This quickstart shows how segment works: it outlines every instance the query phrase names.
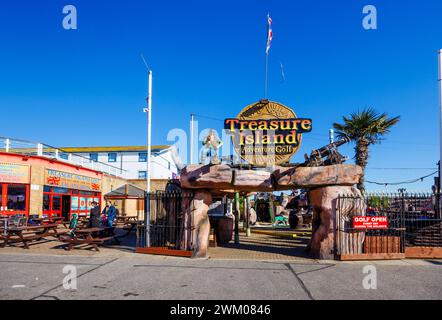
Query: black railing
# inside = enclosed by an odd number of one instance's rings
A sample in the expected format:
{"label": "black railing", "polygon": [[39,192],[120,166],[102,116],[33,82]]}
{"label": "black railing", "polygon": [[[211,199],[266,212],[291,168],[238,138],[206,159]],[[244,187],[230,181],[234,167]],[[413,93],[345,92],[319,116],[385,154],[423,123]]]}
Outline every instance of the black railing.
{"label": "black railing", "polygon": [[[336,254],[353,254],[404,253],[406,247],[422,246],[429,247],[442,247],[442,223],[439,196],[429,193],[399,193],[395,194],[369,194],[363,197],[347,196],[343,195],[338,198],[336,208]],[[383,228],[365,229],[356,228],[354,220],[355,217],[387,217],[387,226]]]}
{"label": "black railing", "polygon": [[190,250],[193,243],[193,215],[191,206],[192,202],[193,194],[179,191],[169,191],[165,192],[156,192],[147,194],[145,201],[146,211],[143,224],[139,224],[137,232],[137,246],[142,247],[158,247],[179,250]]}
{"label": "black railing", "polygon": [[[404,248],[405,230],[402,224],[402,212],[399,210],[390,210],[386,202],[380,202],[379,199],[375,199],[377,203],[370,204],[370,197],[365,198],[361,197],[347,196],[340,196],[337,201],[336,220],[336,254],[341,255],[370,254],[399,254],[404,253]],[[362,228],[356,225],[356,220],[365,217],[371,217],[386,218],[387,223],[384,223],[383,226],[375,229],[368,228]],[[383,197],[381,201],[387,201]],[[395,201],[394,197],[389,199]]]}

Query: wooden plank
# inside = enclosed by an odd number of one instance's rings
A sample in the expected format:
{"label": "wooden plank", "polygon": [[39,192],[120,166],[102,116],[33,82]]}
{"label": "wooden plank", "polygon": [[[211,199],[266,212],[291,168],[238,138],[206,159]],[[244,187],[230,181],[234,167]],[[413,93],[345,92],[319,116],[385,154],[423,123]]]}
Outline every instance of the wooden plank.
{"label": "wooden plank", "polygon": [[405,250],[405,254],[406,258],[421,258],[438,259],[442,259],[442,247],[406,247]]}
{"label": "wooden plank", "polygon": [[340,260],[342,261],[363,260],[385,260],[404,259],[406,254],[402,253],[377,253],[375,254],[345,254],[340,256]]}
{"label": "wooden plank", "polygon": [[146,248],[142,247],[137,247],[135,251],[137,253],[151,254],[160,255],[174,256],[185,257],[191,257],[192,255],[192,251],[180,250],[169,249],[164,247],[150,247]]}
{"label": "wooden plank", "polygon": [[401,241],[399,236],[378,236],[366,235],[365,238],[363,252],[367,254],[390,253],[400,253],[400,243]]}

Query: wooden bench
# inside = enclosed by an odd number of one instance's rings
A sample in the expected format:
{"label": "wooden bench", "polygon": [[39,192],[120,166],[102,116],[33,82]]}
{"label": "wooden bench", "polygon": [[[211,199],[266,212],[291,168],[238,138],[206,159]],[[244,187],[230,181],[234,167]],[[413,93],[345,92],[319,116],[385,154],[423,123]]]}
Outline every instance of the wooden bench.
{"label": "wooden bench", "polygon": [[60,241],[65,242],[68,244],[67,250],[71,250],[74,246],[84,244],[90,245],[97,251],[99,251],[98,245],[103,245],[105,241],[110,240],[114,240],[119,245],[119,241],[114,232],[114,227],[97,227],[95,228],[90,228],[76,229],[72,235],[68,235],[63,237],[60,237]]}
{"label": "wooden bench", "polygon": [[11,242],[17,243],[18,242],[22,242],[24,246],[24,249],[29,249],[28,242],[34,241],[38,241],[48,236],[52,236],[58,238],[63,235],[67,233],[67,231],[61,231],[56,229],[60,224],[56,224],[50,224],[34,225],[18,227],[14,227],[3,229],[0,236],[0,239],[4,241],[2,245],[3,248]]}

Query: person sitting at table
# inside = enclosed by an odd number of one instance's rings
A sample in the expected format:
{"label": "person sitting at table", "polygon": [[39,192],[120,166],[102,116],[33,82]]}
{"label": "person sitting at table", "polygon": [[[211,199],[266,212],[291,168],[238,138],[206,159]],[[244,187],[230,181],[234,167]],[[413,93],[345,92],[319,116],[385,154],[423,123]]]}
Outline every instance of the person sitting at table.
{"label": "person sitting at table", "polygon": [[89,223],[89,227],[93,228],[98,227],[100,227],[100,218],[101,214],[100,209],[97,202],[94,201],[91,203],[92,207],[90,210],[90,216]]}

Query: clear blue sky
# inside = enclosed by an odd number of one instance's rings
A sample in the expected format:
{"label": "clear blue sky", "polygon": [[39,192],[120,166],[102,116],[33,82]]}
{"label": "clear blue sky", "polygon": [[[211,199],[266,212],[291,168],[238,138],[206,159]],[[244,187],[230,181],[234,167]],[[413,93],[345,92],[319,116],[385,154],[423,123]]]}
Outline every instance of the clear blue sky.
{"label": "clear blue sky", "polygon": [[[437,65],[437,50],[442,47],[442,1],[309,0],[265,1],[260,0],[186,1],[101,1],[67,0],[40,1],[4,0],[0,3],[0,108],[2,112],[0,135],[44,142],[56,146],[117,145],[139,145],[146,141],[146,119],[141,110],[146,94],[146,72],[139,54],[144,53],[154,71],[154,106],[153,143],[166,144],[167,132],[174,127],[188,130],[190,112],[221,119],[234,116],[246,105],[263,97],[263,86],[267,11],[272,15],[274,37],[269,60],[269,98],[291,106],[299,116],[313,118],[314,131],[304,136],[303,145],[292,161],[302,161],[304,153],[327,142],[327,132],[332,123],[353,111],[368,106],[403,117],[400,123],[382,144],[373,146],[366,179],[378,181],[399,181],[419,177],[431,172],[438,160],[439,148]],[[367,31],[362,28],[362,7],[368,4],[376,5],[378,12],[378,30]],[[78,30],[63,30],[62,25],[62,7],[68,4],[74,4],[78,11]],[[433,178],[420,183],[404,186],[410,190],[429,190]],[[200,119],[200,127],[222,128],[222,122]],[[384,170],[375,168],[427,168],[428,169]],[[343,153],[353,156],[352,147],[344,147]],[[285,81],[281,78],[280,61],[284,65]],[[386,190],[382,187],[368,185],[369,190]]]}

